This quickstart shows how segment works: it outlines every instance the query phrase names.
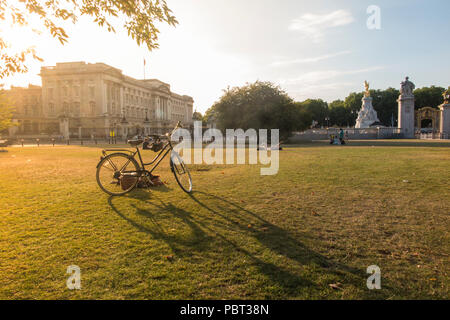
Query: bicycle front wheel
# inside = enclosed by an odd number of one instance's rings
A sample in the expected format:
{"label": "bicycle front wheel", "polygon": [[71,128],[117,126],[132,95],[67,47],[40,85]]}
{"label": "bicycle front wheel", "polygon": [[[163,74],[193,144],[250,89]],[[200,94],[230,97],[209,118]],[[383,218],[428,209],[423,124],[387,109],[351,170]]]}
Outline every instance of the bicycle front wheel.
{"label": "bicycle front wheel", "polygon": [[189,171],[184,162],[177,152],[173,151],[172,150],[170,163],[171,169],[172,173],[173,172],[177,182],[182,189],[187,193],[191,193],[192,189],[192,179]]}
{"label": "bicycle front wheel", "polygon": [[139,165],[133,157],[123,153],[115,153],[107,156],[101,160],[97,166],[97,170],[96,174],[97,182],[101,189],[108,194],[115,196],[123,195],[134,189],[139,179]]}

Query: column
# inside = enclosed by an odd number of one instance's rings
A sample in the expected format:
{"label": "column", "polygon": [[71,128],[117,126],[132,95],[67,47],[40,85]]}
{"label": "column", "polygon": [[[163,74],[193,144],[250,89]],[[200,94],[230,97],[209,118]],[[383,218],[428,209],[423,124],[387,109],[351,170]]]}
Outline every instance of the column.
{"label": "column", "polygon": [[102,114],[107,113],[107,109],[108,101],[107,97],[108,81],[104,80],[101,88],[102,92]]}
{"label": "column", "polygon": [[119,107],[119,113],[122,114],[122,112],[124,105],[124,87],[122,86],[120,86],[120,96],[119,101],[120,99],[119,104],[120,104]]}
{"label": "column", "polygon": [[449,139],[450,137],[450,105],[449,103],[445,103],[439,106],[439,107],[441,115],[440,116],[440,129],[441,137],[444,139]]}
{"label": "column", "polygon": [[402,131],[404,137],[409,139],[414,138],[415,134],[414,129],[414,100],[415,102],[414,96],[408,96],[400,95],[398,102],[398,126]]}

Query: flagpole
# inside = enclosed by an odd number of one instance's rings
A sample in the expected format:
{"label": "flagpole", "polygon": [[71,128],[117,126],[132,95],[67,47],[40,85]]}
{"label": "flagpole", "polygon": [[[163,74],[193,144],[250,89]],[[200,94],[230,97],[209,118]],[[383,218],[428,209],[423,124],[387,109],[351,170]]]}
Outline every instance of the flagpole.
{"label": "flagpole", "polygon": [[144,77],[144,81],[146,79],[145,72],[145,68],[146,62],[144,57],[143,63],[143,67]]}

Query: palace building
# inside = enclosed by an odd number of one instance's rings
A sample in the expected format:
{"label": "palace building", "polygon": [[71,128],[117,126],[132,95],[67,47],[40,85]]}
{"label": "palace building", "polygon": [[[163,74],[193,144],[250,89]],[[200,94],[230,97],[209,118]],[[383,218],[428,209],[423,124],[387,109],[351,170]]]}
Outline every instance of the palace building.
{"label": "palace building", "polygon": [[161,134],[169,131],[179,120],[186,127],[190,127],[193,122],[193,98],[189,96],[176,94],[170,91],[170,85],[156,79],[142,80],[137,80],[123,74],[121,70],[102,63],[68,62],[70,63],[58,63],[54,66],[41,68],[42,87],[31,85],[27,88],[12,87],[8,94],[15,101],[16,111],[12,120],[18,124],[9,129],[9,136],[46,135],[57,135],[66,138],[107,138],[113,132],[116,137],[125,138],[136,135]]}

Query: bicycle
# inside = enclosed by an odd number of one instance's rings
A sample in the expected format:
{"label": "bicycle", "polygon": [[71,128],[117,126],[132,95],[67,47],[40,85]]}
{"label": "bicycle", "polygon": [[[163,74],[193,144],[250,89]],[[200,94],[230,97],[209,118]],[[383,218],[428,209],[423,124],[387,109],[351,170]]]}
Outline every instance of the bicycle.
{"label": "bicycle", "polygon": [[[131,191],[137,186],[139,181],[145,181],[151,183],[152,173],[166,156],[170,153],[170,167],[178,184],[185,193],[192,193],[192,178],[189,171],[181,157],[173,148],[171,137],[174,131],[182,127],[179,121],[171,134],[166,134],[167,142],[164,144],[161,140],[161,136],[153,135],[154,139],[159,142],[152,150],[158,153],[152,161],[148,163],[143,162],[139,147],[145,140],[140,139],[127,141],[131,146],[137,149],[133,151],[126,149],[106,149],[102,150],[102,155],[97,166],[96,177],[99,187],[106,193],[115,196],[121,196]],[[152,166],[149,172],[146,168],[146,166]],[[137,154],[140,163],[135,159]]]}

